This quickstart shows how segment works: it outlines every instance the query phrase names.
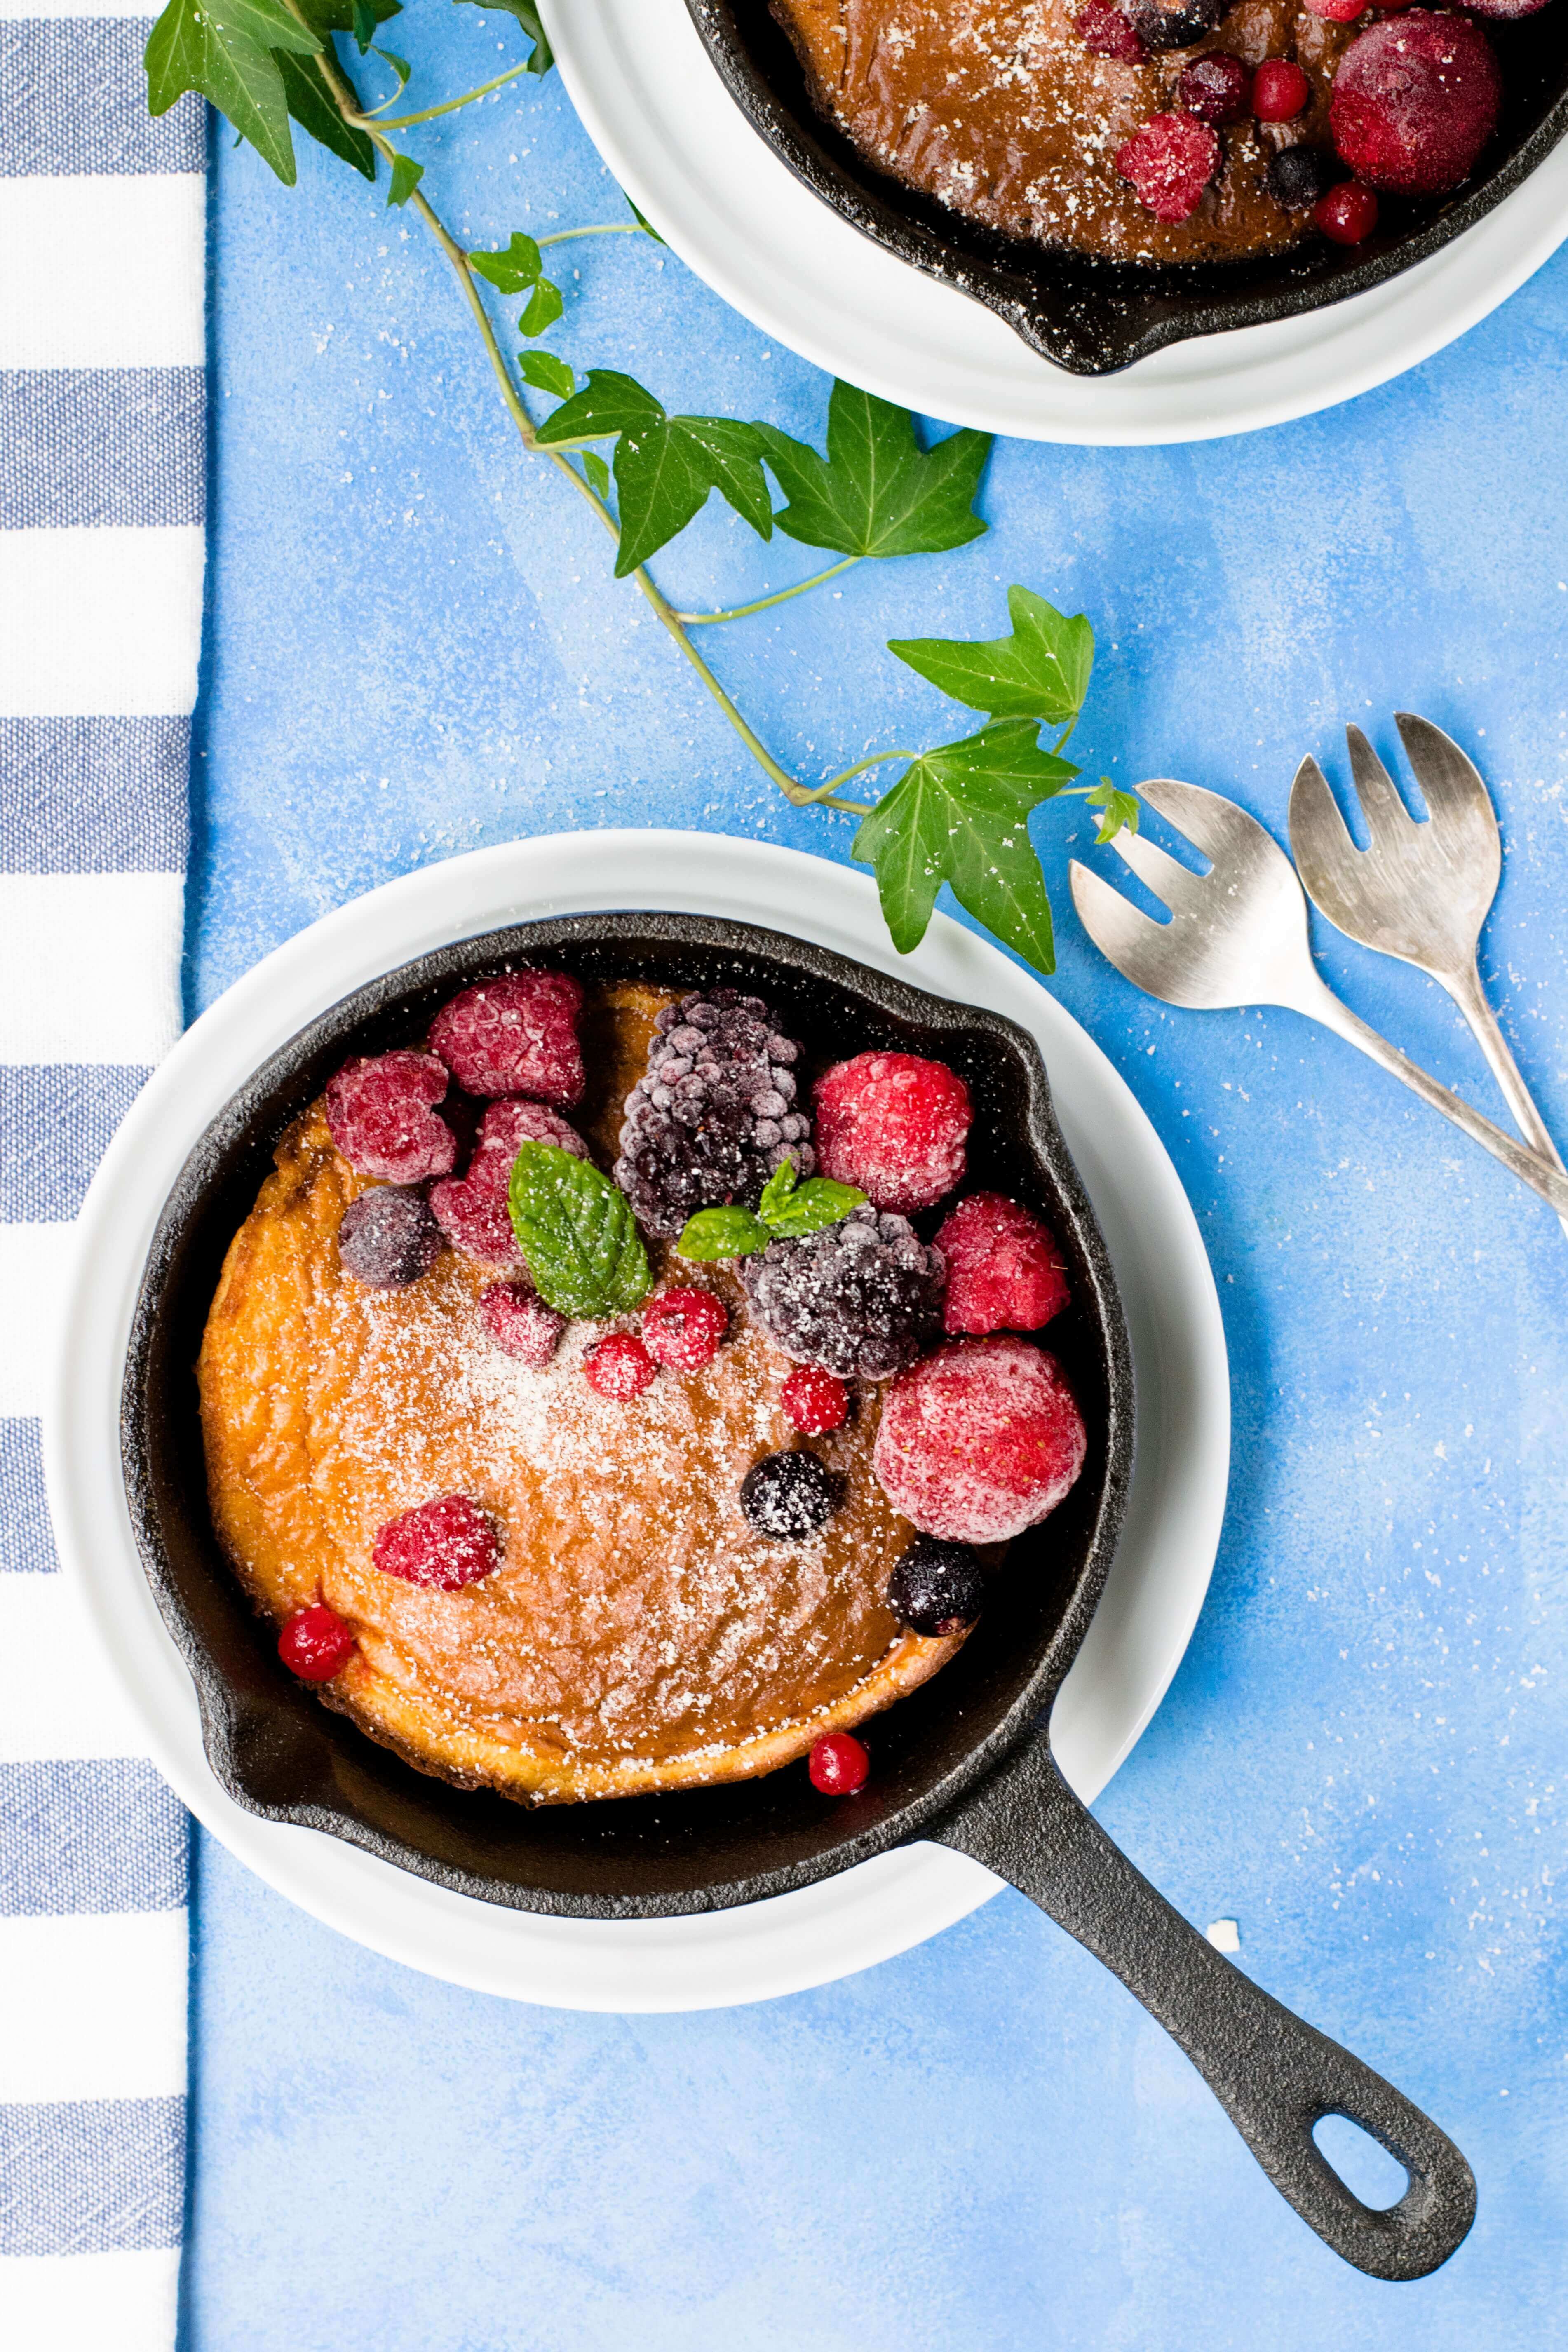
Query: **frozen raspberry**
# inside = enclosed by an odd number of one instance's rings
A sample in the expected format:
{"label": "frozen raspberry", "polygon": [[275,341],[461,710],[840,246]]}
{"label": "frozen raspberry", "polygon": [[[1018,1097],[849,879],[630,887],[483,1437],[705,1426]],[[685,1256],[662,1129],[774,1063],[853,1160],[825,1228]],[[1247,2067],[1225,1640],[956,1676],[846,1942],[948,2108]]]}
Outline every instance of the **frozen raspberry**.
{"label": "frozen raspberry", "polygon": [[449,1178],[433,1187],[429,1202],[439,1224],[454,1245],[480,1263],[501,1267],[521,1267],[523,1260],[510,1221],[508,1193],[512,1167],[522,1141],[539,1140],[587,1158],[586,1143],[566,1121],[540,1103],[514,1098],[493,1102],[486,1111],[476,1148],[463,1180]]}
{"label": "frozen raspberry", "polygon": [[1341,183],[1321,197],[1313,209],[1314,225],[1333,242],[1352,247],[1364,240],[1376,227],[1379,209],[1376,195],[1361,183],[1352,180]]}
{"label": "frozen raspberry", "polygon": [[1465,17],[1414,9],[1375,24],[1357,37],[1340,62],[1331,105],[1331,128],[1340,153],[1360,179],[1372,188],[1413,195],[1442,193],[1458,185],[1469,173],[1496,125],[1502,97],[1501,77],[1486,35]]}
{"label": "frozen raspberry", "polygon": [[948,1333],[983,1335],[1000,1330],[1032,1331],[1042,1328],[1067,1305],[1069,1294],[1062,1255],[1049,1229],[1029,1211],[997,1193],[981,1192],[964,1197],[949,1213],[933,1239],[948,1267],[943,1325]]}
{"label": "frozen raspberry", "polygon": [[375,1057],[357,1057],[345,1064],[328,1083],[325,1092],[326,1118],[334,1144],[355,1172],[387,1184],[408,1185],[432,1176],[444,1176],[454,1165],[458,1147],[452,1131],[432,1108],[445,1097],[448,1081],[446,1067],[434,1055],[402,1049]]}
{"label": "frozen raspberry", "polygon": [[1278,202],[1288,210],[1298,210],[1315,205],[1337,177],[1333,156],[1322,149],[1305,144],[1284,147],[1270,158],[1267,173],[1267,186]]}
{"label": "frozen raspberry", "polygon": [[1300,65],[1285,58],[1269,58],[1258,65],[1252,81],[1251,110],[1258,121],[1273,123],[1292,120],[1303,110],[1310,96],[1310,83]]}
{"label": "frozen raspberry", "polygon": [[642,1313],[643,1336],[648,1351],[660,1363],[681,1373],[701,1370],[717,1352],[728,1328],[729,1315],[721,1300],[711,1292],[697,1286],[668,1288],[651,1300]]}
{"label": "frozen raspberry", "polygon": [[466,1090],[480,1096],[521,1095],[555,1103],[574,1103],[580,1097],[585,1079],[575,1023],[584,997],[578,982],[562,973],[523,971],[476,985],[461,992],[439,1012],[430,1030],[430,1045]]}
{"label": "frozen raspberry", "polygon": [[327,1605],[319,1602],[289,1615],[281,1628],[277,1643],[279,1655],[292,1673],[308,1682],[323,1682],[335,1677],[357,1647],[355,1636],[347,1623]]}
{"label": "frozen raspberry", "polygon": [[1063,1499],[1081,1470],[1087,1443],[1084,1424],[1070,1389],[1054,1358],[1019,1338],[954,1340],[898,1377],[886,1393],[873,1455],[875,1472],[893,1506],[921,1532],[955,1542],[986,1544],[1011,1538],[1046,1517]]}
{"label": "frozen raspberry", "polygon": [[1146,52],[1142,41],[1128,16],[1111,0],[1088,0],[1088,4],[1074,18],[1074,28],[1089,52],[1134,65],[1144,61]]}
{"label": "frozen raspberry", "polygon": [[985,1592],[984,1575],[972,1548],[921,1534],[905,1550],[891,1574],[887,1595],[889,1607],[902,1624],[927,1638],[946,1636],[972,1625],[981,1614]]}
{"label": "frozen raspberry", "polygon": [[499,1564],[501,1550],[493,1520],[465,1495],[449,1495],[416,1507],[385,1524],[377,1533],[373,1549],[373,1564],[379,1572],[421,1587],[450,1591],[489,1575]]}
{"label": "frozen raspberry", "polygon": [[1115,170],[1131,184],[1142,205],[1163,224],[1184,222],[1195,210],[1218,167],[1221,148],[1212,127],[1189,114],[1163,113],[1153,116],[1116,152]]}
{"label": "frozen raspberry", "polygon": [[934,1204],[962,1179],[972,1110],[964,1080],[942,1063],[903,1053],[863,1053],[829,1069],[814,1087],[819,1165],[825,1176],[858,1187],[878,1209],[906,1214]]}
{"label": "frozen raspberry", "polygon": [[441,1231],[422,1194],[389,1186],[379,1186],[352,1200],[340,1221],[337,1238],[341,1263],[351,1277],[370,1287],[394,1288],[409,1286],[431,1269],[441,1251]]}
{"label": "frozen raspberry", "polygon": [[627,1402],[640,1393],[656,1377],[657,1365],[643,1339],[631,1333],[611,1333],[591,1349],[584,1359],[584,1376],[595,1391],[612,1401]]}
{"label": "frozen raspberry", "polygon": [[1215,126],[1237,121],[1247,113],[1249,76],[1243,60],[1222,51],[1198,57],[1183,70],[1175,89],[1179,107],[1205,122]]}
{"label": "frozen raspberry", "polygon": [[1339,23],[1348,23],[1355,20],[1366,12],[1367,0],[1303,0],[1310,12],[1328,21]]}
{"label": "frozen raspberry", "polygon": [[851,1393],[844,1382],[819,1366],[801,1365],[789,1374],[781,1388],[780,1402],[784,1413],[796,1430],[806,1435],[826,1434],[840,1428],[848,1417]]}
{"label": "frozen raspberry", "polygon": [[816,1740],[808,1756],[808,1774],[814,1788],[826,1795],[851,1795],[863,1788],[869,1775],[869,1755],[864,1744],[848,1733],[832,1733]]}
{"label": "frozen raspberry", "polygon": [[481,1323],[494,1343],[530,1370],[542,1370],[553,1357],[567,1318],[550,1307],[524,1284],[501,1283],[490,1286],[479,1297],[479,1307]]}

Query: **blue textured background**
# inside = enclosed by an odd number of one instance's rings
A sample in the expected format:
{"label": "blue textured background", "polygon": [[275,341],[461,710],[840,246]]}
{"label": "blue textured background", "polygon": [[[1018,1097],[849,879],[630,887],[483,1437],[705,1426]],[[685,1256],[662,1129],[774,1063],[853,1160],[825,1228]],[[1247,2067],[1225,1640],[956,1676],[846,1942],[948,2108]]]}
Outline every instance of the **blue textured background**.
{"label": "blue textured background", "polygon": [[[320,1929],[202,1840],[195,1918],[193,2210],[182,2341],[187,2352],[1074,2352],[1562,2345],[1568,2045],[1554,1880],[1563,1864],[1568,1246],[1548,1213],[1367,1065],[1287,1016],[1181,1016],[1135,996],[1088,949],[1066,903],[1065,859],[1089,831],[1069,805],[1037,823],[1062,929],[1058,992],[1126,1073],[1173,1154],[1206,1234],[1232,1348],[1237,1433],[1229,1516],[1209,1602],[1169,1699],[1099,1809],[1111,1832],[1192,1918],[1238,1920],[1243,1967],[1417,2095],[1461,2142],[1479,2176],[1480,2219],[1457,2259],[1420,2285],[1380,2286],[1342,2269],[1275,2197],[1187,2064],[1116,1984],[1012,1894],[902,1960],[803,1998],[722,2014],[620,2021],[510,2006],[422,1979]],[[312,918],[412,866],[525,833],[636,822],[700,824],[846,856],[847,821],[789,811],[744,758],[629,589],[612,585],[597,529],[514,445],[447,278],[416,221],[313,156],[292,194],[222,137],[215,183],[216,493],[190,940],[195,1006]],[[815,778],[870,749],[954,732],[952,709],[881,650],[888,635],[995,632],[1014,579],[1093,616],[1101,653],[1079,755],[1125,779],[1173,772],[1228,791],[1281,832],[1289,774],[1308,748],[1343,771],[1337,724],[1356,716],[1387,749],[1396,704],[1426,711],[1476,749],[1501,808],[1509,856],[1485,964],[1524,1066],[1559,1134],[1568,1131],[1568,834],[1563,822],[1566,256],[1457,347],[1380,394],[1288,429],[1198,448],[1105,453],[1000,445],[983,494],[992,534],[958,555],[858,569],[828,593],[717,634],[707,648],[780,756]],[[816,434],[827,386],[640,238],[571,247],[567,317],[550,340],[576,363],[626,363],[674,405],[764,415]],[[458,231],[476,244],[620,212],[555,80],[521,86],[409,138]],[[1367,1016],[1494,1108],[1475,1049],[1428,983],[1324,938],[1324,965]],[[765,549],[716,509],[658,568],[682,600],[737,600],[815,568],[789,541]],[[461,9],[404,20],[424,104],[521,54],[510,25]]]}

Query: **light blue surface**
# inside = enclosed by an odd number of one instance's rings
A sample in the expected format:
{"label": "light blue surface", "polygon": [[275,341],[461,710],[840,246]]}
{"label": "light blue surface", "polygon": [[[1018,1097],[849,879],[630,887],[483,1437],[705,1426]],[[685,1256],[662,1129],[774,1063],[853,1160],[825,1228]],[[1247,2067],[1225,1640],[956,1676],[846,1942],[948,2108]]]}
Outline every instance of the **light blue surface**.
{"label": "light blue surface", "polygon": [[[1114,1982],[1013,1894],[902,1960],[803,1998],[716,2015],[617,2020],[513,2007],[418,1978],[314,1926],[202,1839],[197,1871],[192,2216],[184,2352],[1049,2352],[1405,2351],[1563,2345],[1568,2047],[1554,1882],[1564,1860],[1568,1247],[1551,1215],[1369,1065],[1286,1015],[1179,1015],[1136,996],[1087,947],[1066,901],[1066,860],[1089,835],[1070,807],[1037,823],[1061,928],[1059,993],[1130,1079],[1172,1153],[1203,1224],[1226,1312],[1237,1412],[1230,1513],[1209,1602],[1166,1705],[1099,1808],[1110,1830],[1192,1919],[1238,1921],[1241,1965],[1415,2095],[1467,2149],[1480,2183],[1479,2221],[1451,2264],[1416,2286],[1373,2284],[1338,2264],[1274,2195],[1188,2065]],[[307,160],[293,194],[222,137],[217,172],[214,534],[191,935],[195,1005],[314,917],[412,866],[519,834],[626,823],[698,824],[847,856],[847,820],[790,812],[746,761],[628,589],[612,586],[596,526],[514,445],[448,281],[419,228],[339,168]],[[1309,748],[1342,772],[1336,724],[1356,717],[1390,750],[1394,706],[1423,710],[1476,749],[1501,809],[1509,854],[1486,968],[1524,1067],[1559,1135],[1568,1131],[1568,837],[1564,803],[1567,259],[1460,343],[1387,390],[1289,429],[1196,448],[1111,453],[999,446],[983,495],[992,535],[954,556],[858,570],[826,595],[713,635],[707,649],[778,753],[813,779],[872,748],[955,733],[952,709],[882,652],[889,635],[995,632],[1010,580],[1090,613],[1102,650],[1079,756],[1123,779],[1175,772],[1230,792],[1281,833],[1289,774]],[[818,427],[827,387],[640,239],[576,246],[561,351],[630,367],[672,404]],[[617,214],[616,198],[553,81],[413,134],[437,196],[471,242]],[[1325,937],[1324,965],[1362,1013],[1495,1111],[1479,1058],[1434,987]],[[788,541],[765,551],[717,510],[658,569],[683,600],[738,599],[814,568]],[[418,103],[485,77],[502,18],[405,18]]]}

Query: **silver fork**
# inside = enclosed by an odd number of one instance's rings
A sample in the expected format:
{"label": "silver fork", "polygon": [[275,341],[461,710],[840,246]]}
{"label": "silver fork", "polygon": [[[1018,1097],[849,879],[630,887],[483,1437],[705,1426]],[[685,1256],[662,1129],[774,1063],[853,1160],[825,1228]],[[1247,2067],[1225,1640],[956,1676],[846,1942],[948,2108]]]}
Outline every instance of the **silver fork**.
{"label": "silver fork", "polygon": [[1403,1082],[1564,1214],[1568,1214],[1568,1175],[1518,1142],[1398,1051],[1342,1003],[1321,980],[1311,956],[1306,898],[1289,860],[1264,828],[1238,805],[1207,790],[1164,778],[1139,785],[1141,796],[1210,858],[1210,870],[1199,877],[1141,835],[1117,835],[1113,845],[1128,866],[1172,911],[1172,921],[1161,924],[1143,913],[1095,873],[1073,860],[1069,876],[1075,906],[1089,935],[1126,979],[1166,1003],[1195,1009],[1234,1008],[1268,1003],[1292,1009],[1331,1029]]}
{"label": "silver fork", "polygon": [[1437,982],[1453,999],[1476,1037],[1521,1133],[1534,1150],[1561,1167],[1564,1164],[1534,1104],[1482,987],[1478,962],[1479,938],[1497,890],[1501,866],[1500,834],[1485,783],[1472,762],[1447,733],[1415,714],[1396,713],[1395,723],[1430,815],[1425,824],[1414,820],[1366,736],[1354,725],[1345,729],[1354,784],[1372,844],[1367,851],[1356,849],[1317,761],[1303,759],[1293,783],[1288,819],[1297,868],[1316,907],[1333,925],[1360,944],[1402,959]]}

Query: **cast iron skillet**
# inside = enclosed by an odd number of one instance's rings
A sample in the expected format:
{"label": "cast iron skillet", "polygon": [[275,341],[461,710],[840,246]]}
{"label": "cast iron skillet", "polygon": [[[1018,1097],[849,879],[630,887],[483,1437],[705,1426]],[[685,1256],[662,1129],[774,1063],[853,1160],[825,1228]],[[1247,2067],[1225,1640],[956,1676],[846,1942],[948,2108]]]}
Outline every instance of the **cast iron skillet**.
{"label": "cast iron skillet", "polygon": [[1379,230],[1360,247],[1346,249],[1314,236],[1287,255],[1207,264],[1117,263],[1043,247],[987,230],[875,169],[813,106],[797,55],[763,0],[687,0],[690,14],[725,86],[752,126],[809,188],[865,235],[926,273],[956,287],[1005,318],[1025,341],[1067,371],[1090,375],[1112,373],[1171,342],[1290,317],[1367,290],[1426,259],[1480,218],[1523,181],[1568,129],[1568,11],[1557,4],[1513,23],[1487,20],[1504,79],[1503,110],[1497,131],[1472,178],[1448,197],[1419,201],[1384,197]]}
{"label": "cast iron skillet", "polygon": [[[968,1853],[1013,1882],[1110,1966],[1194,2060],[1271,2179],[1311,2227],[1344,2259],[1382,2278],[1416,2278],[1446,2261],[1471,2225],[1476,2190],[1465,2158],[1426,2116],[1365,2065],[1276,2003],[1189,1927],[1107,1839],[1057,1772],[1043,1724],[1095,1610],[1119,1532],[1132,1455],[1132,1374],[1124,1322],[1103,1241],[1052,1115],[1047,1076],[1033,1039],[996,1014],[949,1003],[786,936],[720,920],[668,914],[607,914],[530,923],[441,949],[354,992],[275,1054],[210,1126],[188,1160],[160,1221],[136,1306],[122,1394],[122,1456],[132,1518],[158,1603],[198,1685],[207,1757],[222,1786],[251,1811],[330,1832],[457,1892],[528,1910],[612,1920],[719,1909],[805,1885],[917,1835]],[[291,1678],[221,1556],[208,1514],[193,1367],[223,1256],[268,1171],[278,1137],[347,1054],[416,1041],[454,989],[520,961],[682,987],[735,984],[766,996],[784,1026],[826,1056],[879,1044],[937,1053],[963,1073],[977,1105],[969,1171],[978,1183],[1034,1196],[1047,1212],[1068,1256],[1074,1304],[1050,1331],[1083,1406],[1091,1444],[1079,1486],[1047,1524],[1014,1546],[978,1629],[945,1670],[873,1725],[873,1780],[854,1800],[825,1803],[798,1768],[718,1789],[534,1810],[416,1771]],[[1388,2212],[1363,2207],[1317,2152],[1311,2127],[1327,2113],[1346,2115],[1391,2149],[1411,2175],[1405,2196]]]}

